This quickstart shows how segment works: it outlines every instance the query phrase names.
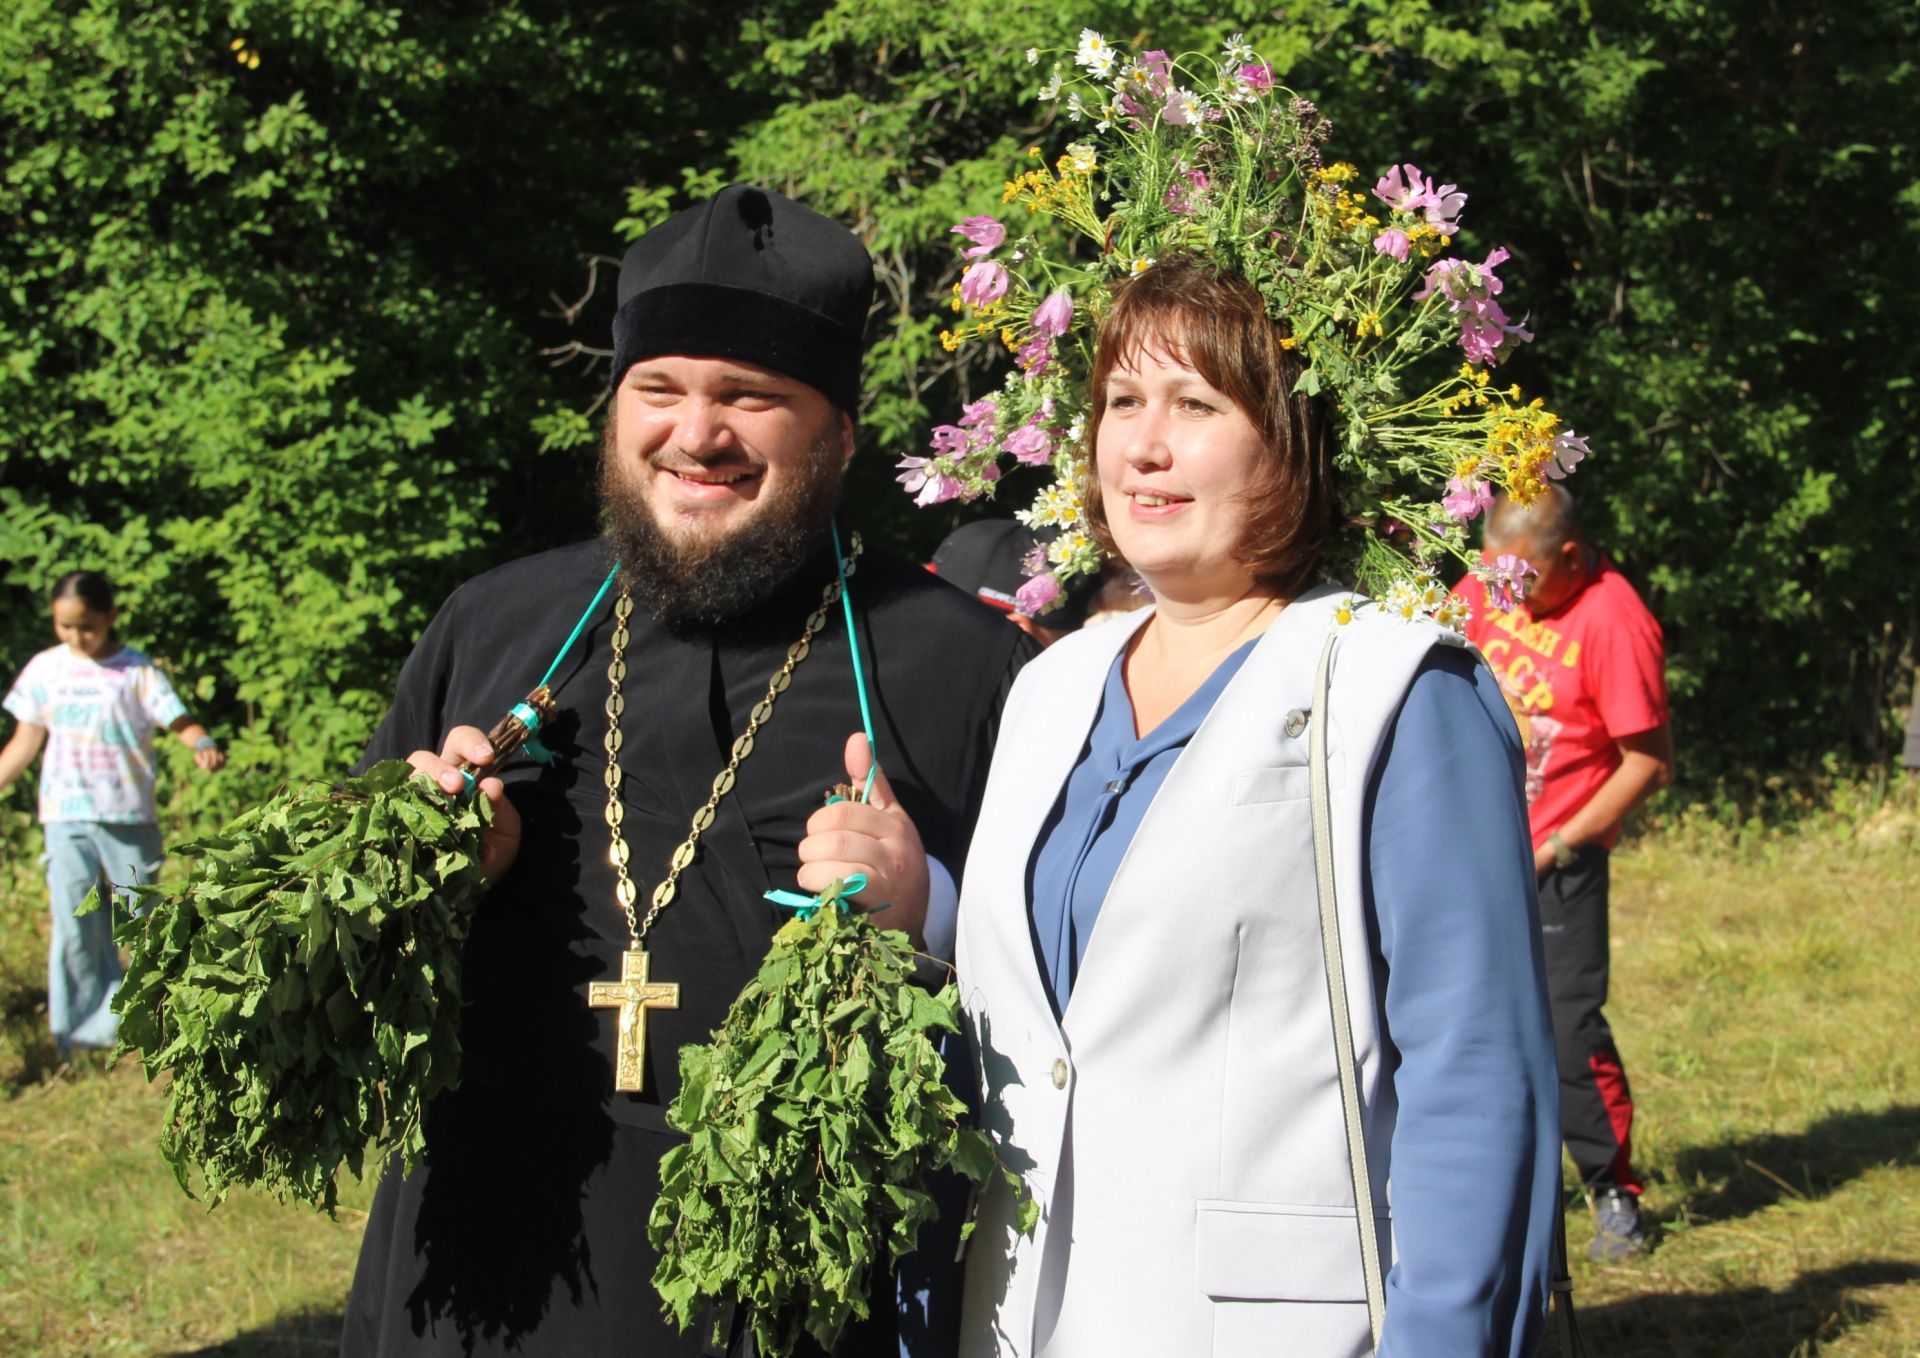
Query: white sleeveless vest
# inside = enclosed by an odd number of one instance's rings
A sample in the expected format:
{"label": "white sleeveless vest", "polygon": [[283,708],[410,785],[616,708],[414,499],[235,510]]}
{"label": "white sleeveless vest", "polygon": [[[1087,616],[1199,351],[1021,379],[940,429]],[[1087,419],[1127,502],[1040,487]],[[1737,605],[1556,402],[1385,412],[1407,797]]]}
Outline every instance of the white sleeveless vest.
{"label": "white sleeveless vest", "polygon": [[[1365,1294],[1319,935],[1304,723],[1287,717],[1310,709],[1315,670],[1341,590],[1314,589],[1282,612],[1215,704],[1151,804],[1106,897],[1062,1022],[1054,1021],[1031,941],[1024,881],[1037,833],[1085,744],[1110,665],[1145,615],[1071,635],[1024,669],[1010,697],[964,877],[957,947],[958,981],[982,1076],[983,1118],[1004,1164],[1018,1172],[1042,1209],[1031,1240],[1013,1230],[1013,1194],[999,1179],[984,1191],[969,1254],[961,1353],[968,1358],[1187,1358],[1206,1354],[1346,1358],[1370,1351]],[[1329,752],[1336,877],[1346,971],[1383,1256],[1388,1252],[1393,1091],[1381,1068],[1380,1005],[1361,887],[1362,799],[1383,738],[1429,648],[1460,639],[1431,623],[1401,623],[1371,609],[1340,629],[1332,664]]]}

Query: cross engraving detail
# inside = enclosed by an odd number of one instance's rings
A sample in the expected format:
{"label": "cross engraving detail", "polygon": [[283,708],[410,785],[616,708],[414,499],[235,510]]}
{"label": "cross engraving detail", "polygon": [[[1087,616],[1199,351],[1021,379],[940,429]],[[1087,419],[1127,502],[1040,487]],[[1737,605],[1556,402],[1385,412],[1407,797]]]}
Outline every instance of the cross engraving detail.
{"label": "cross engraving detail", "polygon": [[656,1009],[678,1010],[680,986],[676,983],[654,983],[649,980],[650,956],[642,947],[623,953],[621,981],[589,984],[588,1004],[593,1008],[618,1008],[618,1036],[614,1088],[622,1092],[638,1092],[642,1089],[645,1064],[646,1011]]}

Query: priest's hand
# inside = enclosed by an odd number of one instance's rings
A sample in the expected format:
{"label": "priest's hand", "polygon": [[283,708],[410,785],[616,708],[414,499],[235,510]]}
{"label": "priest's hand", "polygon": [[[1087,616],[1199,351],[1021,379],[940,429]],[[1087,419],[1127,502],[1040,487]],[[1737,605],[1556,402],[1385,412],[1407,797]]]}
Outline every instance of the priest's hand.
{"label": "priest's hand", "polygon": [[[869,801],[840,801],[817,810],[807,822],[807,834],[799,846],[799,886],[808,893],[818,893],[835,880],[858,872],[867,878],[867,886],[850,900],[863,907],[889,906],[880,922],[885,928],[905,930],[917,946],[922,946],[929,891],[927,858],[916,828],[899,804],[883,771],[875,773]],[[864,734],[854,734],[846,743],[844,761],[849,783],[857,790],[865,787],[872,756]]]}
{"label": "priest's hand", "polygon": [[[465,791],[466,778],[452,761],[459,756],[479,771],[494,761],[494,752],[484,732],[472,726],[458,726],[447,733],[440,754],[418,749],[407,758],[418,774],[429,778],[446,793],[457,797]],[[478,777],[478,792],[487,798],[493,810],[493,823],[481,833],[480,869],[489,885],[497,883],[513,865],[520,847],[521,823],[517,810],[505,794],[504,785],[498,777]]]}

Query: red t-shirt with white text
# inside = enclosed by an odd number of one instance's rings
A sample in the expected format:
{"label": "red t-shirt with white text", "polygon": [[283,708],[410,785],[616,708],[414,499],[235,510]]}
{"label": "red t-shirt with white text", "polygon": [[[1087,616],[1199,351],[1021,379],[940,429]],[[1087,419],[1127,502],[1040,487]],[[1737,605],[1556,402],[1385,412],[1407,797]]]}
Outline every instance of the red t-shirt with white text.
{"label": "red t-shirt with white text", "polygon": [[[1527,738],[1526,787],[1532,836],[1536,848],[1591,798],[1622,761],[1615,741],[1662,726],[1668,719],[1663,632],[1632,586],[1603,556],[1593,579],[1551,615],[1535,621],[1523,604],[1507,614],[1489,605],[1483,583],[1470,573],[1453,590],[1473,610],[1466,632],[1486,658]],[[1617,828],[1602,840],[1610,848],[1620,833]]]}

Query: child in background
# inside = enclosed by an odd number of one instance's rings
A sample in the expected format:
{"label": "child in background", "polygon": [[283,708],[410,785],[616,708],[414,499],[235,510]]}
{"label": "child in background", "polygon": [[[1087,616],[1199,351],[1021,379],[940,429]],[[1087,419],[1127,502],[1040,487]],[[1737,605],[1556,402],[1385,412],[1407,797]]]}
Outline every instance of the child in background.
{"label": "child in background", "polygon": [[207,730],[189,716],[164,674],[142,653],[120,642],[113,630],[118,615],[110,583],[98,572],[77,571],[60,578],[50,599],[57,645],[31,658],[3,702],[19,724],[0,754],[1,792],[46,748],[39,789],[39,816],[45,831],[52,924],[48,982],[49,1024],[63,1063],[74,1047],[107,1048],[115,1042],[117,1022],[109,1007],[122,974],[112,934],[112,910],[75,915],[91,887],[150,883],[163,856],[154,800],[154,730],[162,726],[194,750],[197,767],[210,773],[224,766],[225,756]]}

